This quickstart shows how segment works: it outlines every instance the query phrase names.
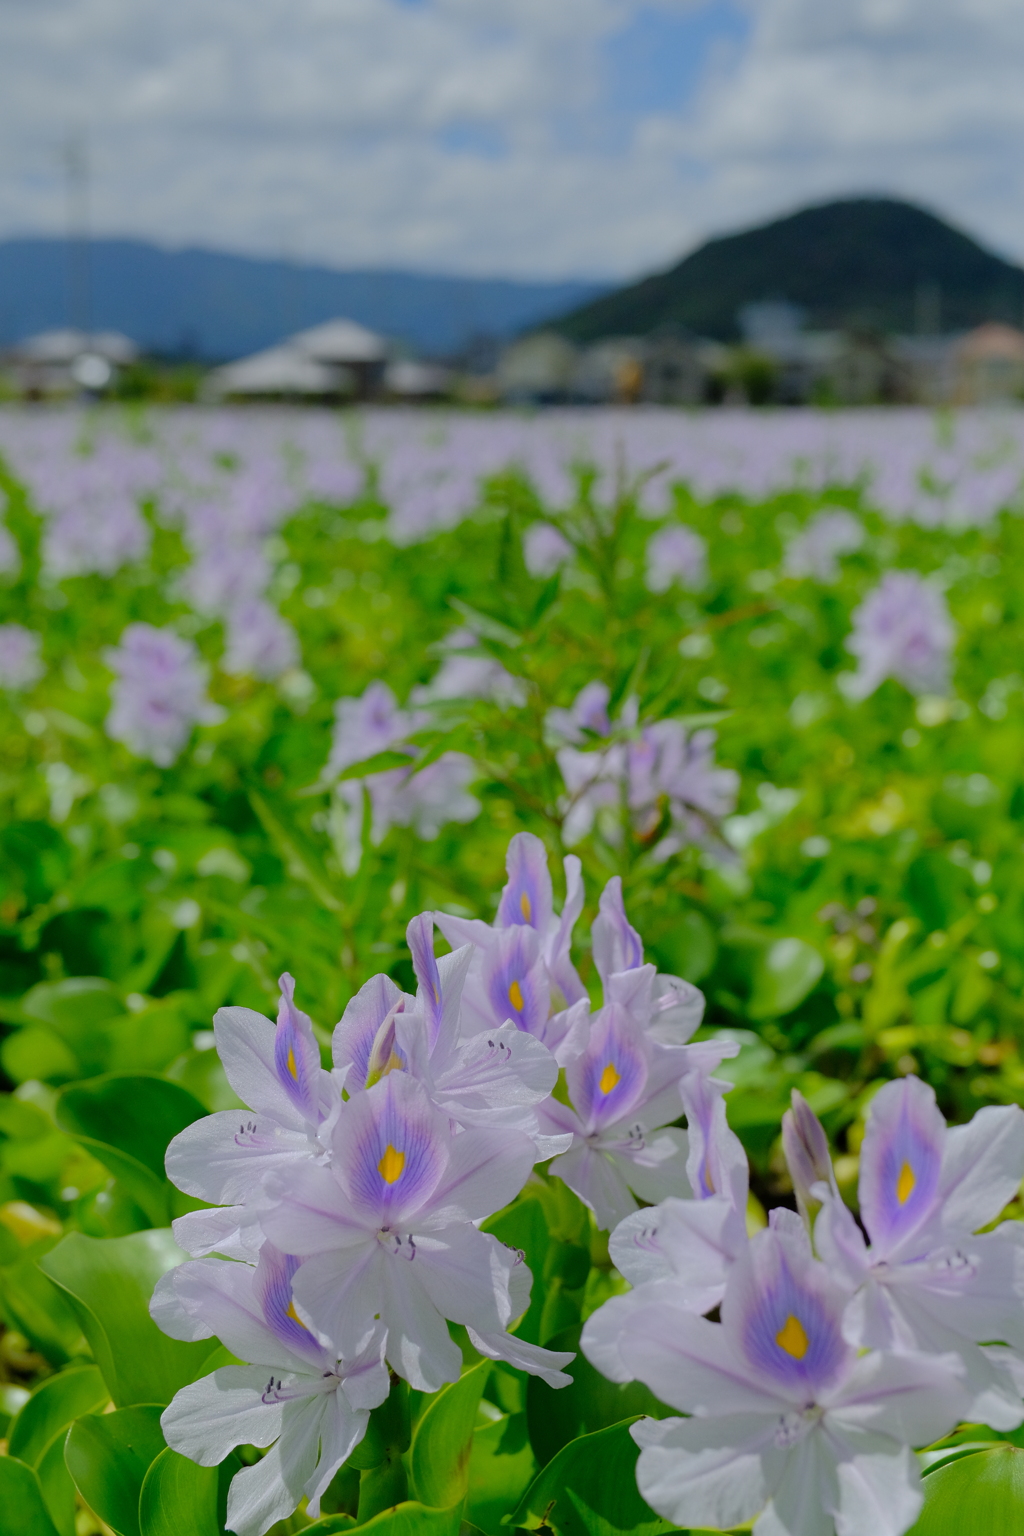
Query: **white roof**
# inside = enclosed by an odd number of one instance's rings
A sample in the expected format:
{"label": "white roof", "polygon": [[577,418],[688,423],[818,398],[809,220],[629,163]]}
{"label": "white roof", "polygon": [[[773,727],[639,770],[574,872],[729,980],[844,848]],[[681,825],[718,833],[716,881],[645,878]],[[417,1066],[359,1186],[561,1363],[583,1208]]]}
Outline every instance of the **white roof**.
{"label": "white roof", "polygon": [[209,375],[208,388],[219,394],[291,394],[328,395],[351,386],[351,378],[341,369],[327,365],[304,354],[291,345],[284,344],[270,348],[215,370]]}
{"label": "white roof", "polygon": [[303,353],[319,361],[331,363],[365,363],[383,361],[387,354],[387,343],[385,338],[349,319],[340,317],[298,333],[289,339],[289,344]]}
{"label": "white roof", "polygon": [[23,358],[34,362],[50,364],[69,364],[82,355],[88,353],[96,354],[113,363],[129,363],[138,355],[138,349],[130,337],[114,331],[86,332],[71,328],[62,328],[41,332],[18,343],[16,350]]}

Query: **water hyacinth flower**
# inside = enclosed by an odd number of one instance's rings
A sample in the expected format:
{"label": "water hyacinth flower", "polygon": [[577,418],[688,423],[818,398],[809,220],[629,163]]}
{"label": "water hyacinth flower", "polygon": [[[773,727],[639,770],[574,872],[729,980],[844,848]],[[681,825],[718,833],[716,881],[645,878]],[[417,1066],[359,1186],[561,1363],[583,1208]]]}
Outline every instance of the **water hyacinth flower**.
{"label": "water hyacinth flower", "polygon": [[1024,1421],[1024,1306],[1024,1229],[1010,1221],[979,1236],[976,1230],[991,1223],[1016,1193],[1024,1176],[1024,1112],[1016,1105],[982,1107],[967,1126],[947,1127],[931,1088],[913,1076],[883,1086],[873,1100],[861,1151],[859,1194],[861,1218],[869,1241],[836,1194],[821,1182],[812,1191],[825,1202],[814,1228],[817,1250],[850,1294],[844,1321],[845,1335],[853,1344],[869,1348],[954,1353],[963,1361],[972,1417],[1005,1431]]}
{"label": "water hyacinth flower", "polygon": [[428,683],[416,687],[410,696],[412,704],[427,705],[456,699],[486,699],[504,707],[522,707],[526,699],[526,690],[522,680],[514,677],[495,658],[478,650],[478,639],[469,629],[458,629],[448,636],[443,645],[444,660],[435,677]]}
{"label": "water hyacinth flower", "polygon": [[[689,844],[713,842],[716,824],[734,808],[739,782],[736,772],[714,765],[715,733],[707,728],[690,733],[680,721],[670,719],[641,723],[636,699],[626,699],[616,723],[608,715],[610,689],[596,681],[581,691],[570,710],[550,710],[545,723],[567,791],[564,807],[563,839],[570,845],[582,840],[597,822],[610,842],[621,842],[624,818],[641,839],[655,839],[658,858],[665,858]],[[608,746],[582,750],[579,744],[615,733],[621,737]]]}
{"label": "water hyacinth flower", "polygon": [[13,691],[21,691],[30,688],[44,675],[46,668],[40,656],[42,637],[17,623],[0,624],[0,687]]}
{"label": "water hyacinth flower", "polygon": [[423,913],[408,924],[407,937],[418,982],[416,998],[405,995],[387,975],[371,978],[348,1004],[332,1038],[336,1070],[344,1076],[346,1090],[368,1087],[391,1071],[407,1071],[424,1085],[432,1102],[460,1126],[501,1123],[531,1135],[540,1156],[550,1156],[568,1146],[568,1139],[542,1137],[533,1109],[550,1094],[557,1077],[557,1063],[543,1044],[508,1021],[497,1029],[462,1033],[462,992],[474,949],[468,945],[437,960],[433,948],[433,919]]}
{"label": "water hyacinth flower", "polygon": [[654,1510],[678,1526],[728,1529],[753,1519],[755,1536],[829,1536],[870,1530],[878,1536],[902,1536],[921,1508],[918,1468],[910,1446],[928,1444],[954,1427],[968,1403],[955,1358],[858,1352],[843,1336],[845,1292],[813,1254],[803,1224],[792,1212],[776,1211],[769,1228],[757,1234],[731,1268],[722,1301],[720,1324],[699,1317],[664,1293],[627,1319],[617,1345],[630,1376],[645,1383],[663,1402],[692,1417],[639,1421],[630,1431],[642,1449],[636,1468],[639,1491]]}
{"label": "water hyacinth flower", "polygon": [[682,525],[669,525],[653,535],[647,544],[645,582],[647,589],[653,593],[665,593],[675,584],[687,590],[697,590],[706,584],[707,578],[707,542],[692,529]]}
{"label": "water hyacinth flower", "polygon": [[889,571],[853,613],[853,631],[845,645],[858,661],[857,673],[844,675],[843,689],[851,700],[862,700],[874,692],[886,678],[893,678],[915,694],[943,694],[948,690],[951,652],[956,635],[944,596],[932,583],[914,571]]}
{"label": "water hyacinth flower", "polygon": [[436,912],[433,919],[451,945],[473,945],[474,952],[465,983],[462,1005],[466,1031],[495,1031],[507,1022],[544,1043],[560,1063],[583,1048],[589,999],[569,955],[574,926],[584,903],[579,857],[569,854],[563,861],[567,893],[561,914],[554,913],[553,892],[545,846],[534,834],[520,833],[511,838],[506,860],[508,879],[502,892],[494,925]]}
{"label": "water hyacinth flower", "polygon": [[299,643],[294,629],[266,599],[256,597],[234,604],[227,610],[225,621],[227,644],[222,665],[227,674],[248,675],[264,680],[275,680],[300,663]]}
{"label": "water hyacinth flower", "polygon": [[363,1350],[347,1362],[319,1341],[296,1315],[290,1286],[299,1261],[264,1243],[255,1266],[219,1259],[197,1259],[169,1272],[158,1284],[151,1310],[160,1326],[174,1337],[192,1340],[216,1336],[247,1365],[223,1367],[180,1390],[160,1418],[168,1445],[203,1466],[215,1467],[240,1443],[272,1448],[259,1461],[235,1474],[228,1496],[227,1525],[240,1536],[261,1536],[274,1522],[290,1516],[304,1496],[312,1519],[318,1517],[320,1499],[336,1472],[365,1434],[371,1410],[386,1400],[391,1382],[383,1361],[383,1330],[372,1332]]}
{"label": "water hyacinth flower", "polygon": [[243,1006],[219,1008],[213,1019],[216,1047],[230,1085],[247,1108],[216,1112],[193,1123],[171,1140],[164,1159],[168,1177],[184,1192],[227,1210],[197,1211],[179,1219],[175,1231],[179,1244],[191,1252],[245,1252],[255,1236],[239,1229],[252,1226],[264,1177],[288,1168],[295,1162],[326,1160],[330,1128],[342,1105],[339,1083],[323,1069],[310,1018],[294,1005],[295,980],[286,973],[280,979],[281,994],[276,1027],[263,1015]]}
{"label": "water hyacinth flower", "polygon": [[169,628],[159,628],[140,622],[127,625],[116,648],[105,650],[103,659],[116,675],[111,690],[113,706],[105,722],[107,735],[127,746],[136,756],[147,758],[164,768],[176,761],[197,724],[219,722],[223,713],[209,701],[206,692],[208,669],[201,661],[196,646]]}
{"label": "water hyacinth flower", "polygon": [[787,575],[797,578],[812,577],[823,583],[832,584],[840,575],[839,558],[861,548],[865,538],[864,526],[852,513],[843,508],[823,509],[811,519],[803,530],[787,543],[784,560],[784,569]]}
{"label": "water hyacinth flower", "polygon": [[331,749],[323,777],[327,782],[354,765],[389,750],[409,757],[411,766],[394,768],[335,783],[332,827],[345,873],[354,874],[360,864],[364,786],[371,800],[371,841],[378,845],[392,826],[413,826],[423,839],[433,839],[445,823],[471,821],[480,811],[480,802],[467,791],[477,772],[474,763],[462,753],[446,752],[418,773],[413,763],[418,750],[407,743],[406,738],[429,723],[429,715],[400,709],[391,689],[383,681],[374,681],[360,698],[343,698],[336,703]]}
{"label": "water hyacinth flower", "polygon": [[[434,1391],[459,1376],[463,1357],[447,1330],[446,1319],[466,1325],[474,1342],[478,1335],[499,1348],[523,1295],[512,1275],[522,1257],[473,1225],[512,1200],[525,1182],[536,1156],[533,1142],[521,1131],[497,1126],[452,1131],[449,1119],[432,1105],[423,1086],[404,1071],[393,1071],[348,1101],[332,1127],[330,1165],[304,1164],[266,1182],[277,1203],[259,1216],[262,1229],[274,1244],[303,1258],[292,1283],[297,1311],[309,1327],[331,1339],[344,1358],[356,1358],[366,1349],[379,1323],[386,1329],[385,1353],[390,1366],[417,1390]],[[556,1372],[569,1359],[513,1340],[510,1345],[521,1362],[531,1348],[537,1372]]]}

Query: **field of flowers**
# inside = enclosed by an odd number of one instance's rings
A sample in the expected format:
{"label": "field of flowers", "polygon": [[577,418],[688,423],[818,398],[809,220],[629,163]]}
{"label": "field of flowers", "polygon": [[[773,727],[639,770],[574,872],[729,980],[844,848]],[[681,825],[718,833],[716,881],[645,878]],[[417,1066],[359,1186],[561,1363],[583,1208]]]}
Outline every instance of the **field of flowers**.
{"label": "field of flowers", "polygon": [[250,1536],[371,1527],[386,1536],[634,1536],[753,1528],[761,1536],[961,1536],[1024,1522],[1024,815],[1024,417],[1017,413],[564,411],[539,414],[6,410],[0,414],[0,1429],[4,1536]]}

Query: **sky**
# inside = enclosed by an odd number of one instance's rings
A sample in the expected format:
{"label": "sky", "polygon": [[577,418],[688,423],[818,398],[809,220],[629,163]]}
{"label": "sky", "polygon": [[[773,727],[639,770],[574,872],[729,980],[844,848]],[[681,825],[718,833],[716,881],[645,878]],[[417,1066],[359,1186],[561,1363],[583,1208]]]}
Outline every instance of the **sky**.
{"label": "sky", "polygon": [[64,232],[67,226],[66,145],[84,146],[89,166],[89,219],[94,232],[330,264],[529,278],[582,277],[618,280],[669,265],[704,240],[834,196],[880,193],[906,197],[938,211],[1010,259],[1024,260],[1024,7],[1019,0],[170,0],[0,0],[0,236]]}

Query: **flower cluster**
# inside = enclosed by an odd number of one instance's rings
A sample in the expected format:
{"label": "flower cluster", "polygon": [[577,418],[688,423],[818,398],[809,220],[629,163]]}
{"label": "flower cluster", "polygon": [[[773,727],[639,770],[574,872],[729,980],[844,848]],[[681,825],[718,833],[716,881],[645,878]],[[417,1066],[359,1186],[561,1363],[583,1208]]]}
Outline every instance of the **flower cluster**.
{"label": "flower cluster", "polygon": [[812,577],[823,583],[834,583],[840,575],[839,559],[862,548],[865,538],[864,526],[852,513],[842,508],[822,509],[813,517],[802,531],[788,542],[785,553],[784,568],[787,575],[797,578]]}
{"label": "flower cluster", "polygon": [[46,667],[40,656],[41,636],[17,623],[0,624],[0,687],[13,691],[19,691],[32,687],[45,673]]}
{"label": "flower cluster", "polygon": [[892,677],[916,694],[944,694],[949,686],[950,655],[956,634],[943,594],[927,579],[912,571],[890,570],[853,613],[853,630],[846,647],[859,660],[856,674],[847,674],[846,691],[853,700],[867,698],[887,678]]}
{"label": "flower cluster", "polygon": [[[609,842],[621,842],[624,817],[639,837],[656,843],[656,857],[664,859],[690,843],[705,844],[713,839],[715,824],[734,809],[739,783],[736,772],[714,765],[715,731],[706,728],[691,732],[677,719],[640,722],[636,699],[626,699],[616,722],[609,717],[610,690],[597,680],[585,686],[569,709],[552,709],[545,724],[567,789],[563,838],[572,847],[588,834],[596,821]],[[615,738],[605,747],[601,738]]]}
{"label": "flower cluster", "polygon": [[1024,1235],[1018,1222],[984,1232],[1016,1192],[1024,1172],[1024,1113],[1016,1106],[982,1108],[969,1125],[948,1129],[929,1086],[912,1077],[883,1086],[872,1102],[860,1155],[859,1224],[840,1197],[823,1128],[797,1092],[782,1135],[801,1214],[778,1207],[764,1230],[747,1237],[747,1161],[725,1118],[721,1084],[702,1082],[703,1105],[686,1105],[691,1133],[687,1170],[693,1194],[625,1217],[610,1238],[610,1256],[634,1289],[605,1303],[585,1324],[581,1346],[595,1365],[614,1381],[637,1379],[686,1417],[640,1421],[630,1432],[642,1448],[636,1470],[641,1493],[656,1511],[679,1526],[727,1528],[753,1520],[755,1536],[901,1536],[922,1506],[913,1447],[929,1444],[967,1417],[1009,1431],[1024,1421]]}
{"label": "flower cluster", "polygon": [[[169,1445],[205,1465],[216,1465],[238,1443],[271,1449],[233,1478],[227,1523],[242,1536],[258,1536],[305,1498],[314,1515],[325,1488],[366,1431],[369,1413],[386,1399],[393,1375],[428,1393],[459,1377],[463,1356],[447,1325],[462,1324],[476,1352],[563,1387],[572,1355],[531,1344],[511,1331],[528,1308],[532,1278],[522,1256],[481,1229],[481,1222],[516,1198],[540,1161],[577,1190],[604,1228],[637,1209],[637,1200],[686,1195],[707,1183],[688,1169],[706,1159],[717,1091],[709,1072],[737,1047],[726,1041],[689,1043],[704,1010],[698,989],[645,963],[639,937],[626,918],[617,878],[606,887],[591,938],[606,1000],[595,1013],[570,956],[573,928],[584,901],[578,859],[565,858],[566,902],[556,914],[544,846],[531,834],[518,834],[508,848],[508,876],[493,924],[432,913],[415,917],[406,931],[418,988],[411,996],[386,975],[373,976],[351,1000],[333,1033],[331,1068],[324,1067],[311,1019],[295,1006],[293,979],[283,975],[277,1024],[244,1007],[223,1007],[214,1019],[217,1047],[230,1083],[247,1108],[210,1115],[176,1136],[167,1151],[167,1174],[188,1195],[209,1204],[175,1222],[175,1237],[192,1258],[164,1277],[153,1294],[152,1315],[171,1336],[192,1340],[216,1336],[246,1365],[225,1366],[180,1391],[161,1419]],[[562,1063],[572,1107],[552,1098]],[[456,948],[435,958],[434,923]],[[687,1112],[691,1139],[674,1125]]]}
{"label": "flower cluster", "polygon": [[111,690],[113,706],[106,720],[106,732],[112,739],[123,742],[135,755],[149,759],[163,768],[171,765],[183,750],[196,723],[217,723],[222,713],[206,697],[207,670],[201,661],[195,645],[168,628],[158,628],[139,621],[126,627],[116,648],[108,649],[103,658],[116,676]]}

